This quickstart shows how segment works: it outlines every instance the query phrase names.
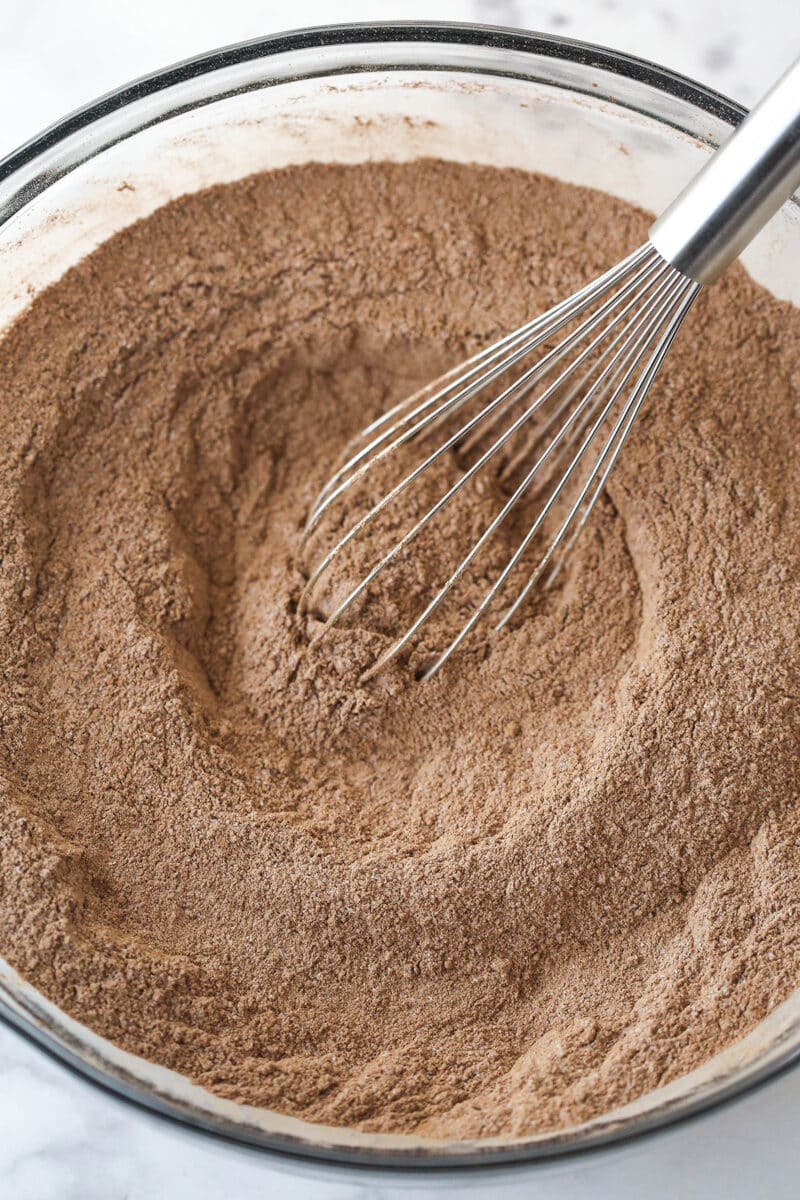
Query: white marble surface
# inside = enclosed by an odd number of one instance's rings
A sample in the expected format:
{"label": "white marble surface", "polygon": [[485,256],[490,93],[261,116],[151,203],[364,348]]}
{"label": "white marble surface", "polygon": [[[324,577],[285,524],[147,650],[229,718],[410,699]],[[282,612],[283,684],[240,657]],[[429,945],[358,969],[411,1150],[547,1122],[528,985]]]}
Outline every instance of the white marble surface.
{"label": "white marble surface", "polygon": [[[440,1194],[569,1200],[605,1197],[626,1200],[642,1196],[737,1200],[764,1195],[780,1200],[800,1195],[800,1070],[725,1110],[616,1152],[589,1155],[569,1163],[503,1170],[490,1176],[366,1174],[343,1168],[309,1165],[235,1147],[188,1132],[120,1102],[66,1071],[8,1028],[0,1024],[0,1200],[246,1200],[252,1196],[357,1200]],[[0,0],[0,156],[73,108],[121,82],[198,51],[280,29],[331,21],[417,18],[479,21],[540,29],[608,44],[648,57],[707,82],[749,104],[800,48],[800,19],[795,0],[515,0],[431,0],[415,4],[354,0],[293,0],[291,6],[260,0],[137,0],[132,6],[101,0]]]}

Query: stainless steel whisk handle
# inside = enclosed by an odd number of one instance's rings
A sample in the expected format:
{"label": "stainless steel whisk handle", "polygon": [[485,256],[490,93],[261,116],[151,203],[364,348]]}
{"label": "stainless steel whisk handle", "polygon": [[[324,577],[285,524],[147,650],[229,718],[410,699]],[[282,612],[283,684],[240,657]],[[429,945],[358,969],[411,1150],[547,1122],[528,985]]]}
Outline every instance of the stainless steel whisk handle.
{"label": "stainless steel whisk handle", "polygon": [[661,256],[685,275],[702,284],[714,282],[800,185],[800,62],[799,58],[755,107],[725,144],[721,147],[650,228],[649,239]]}

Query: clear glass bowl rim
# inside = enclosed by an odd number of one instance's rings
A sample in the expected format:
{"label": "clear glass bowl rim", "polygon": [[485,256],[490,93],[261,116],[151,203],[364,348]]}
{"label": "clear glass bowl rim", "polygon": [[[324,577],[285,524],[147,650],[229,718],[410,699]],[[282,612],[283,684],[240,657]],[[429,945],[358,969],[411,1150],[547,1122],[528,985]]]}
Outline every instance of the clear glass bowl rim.
{"label": "clear glass bowl rim", "polygon": [[[214,75],[224,69],[295,52],[339,46],[376,47],[389,44],[408,47],[408,61],[389,63],[390,69],[432,68],[430,62],[415,63],[413,45],[470,46],[529,53],[532,62],[538,58],[560,60],[599,70],[648,87],[665,96],[673,98],[734,128],[746,115],[748,110],[721,94],[685,76],[634,55],[566,37],[484,24],[445,22],[384,22],[323,25],[257,38],[201,54],[136,79],[80,107],[0,159],[0,225],[68,170],[143,127],[137,120],[116,130],[114,137],[93,147],[92,155],[67,154],[54,171],[51,155],[76,134],[85,135],[102,120],[181,85]],[[364,62],[350,69],[356,71],[383,68],[385,64]],[[226,93],[216,92],[198,100],[195,96],[194,105],[216,101]],[[165,120],[182,110],[177,105],[159,114],[156,120]],[[14,177],[25,176],[25,184],[12,198]],[[48,155],[48,170],[35,174],[35,164]],[[299,70],[297,79],[328,73],[324,67],[319,72]],[[663,121],[663,114],[652,114],[645,107],[640,110]],[[697,130],[676,126],[695,137]],[[502,73],[511,78],[517,73],[509,69]],[[536,79],[533,70],[524,77]],[[453,69],[447,64],[442,64],[441,70]]]}
{"label": "clear glass bowl rim", "polygon": [[[744,107],[692,79],[627,53],[560,36],[482,24],[403,21],[325,25],[258,38],[202,54],[137,79],[77,109],[0,160],[0,226],[71,169],[157,120],[167,119],[186,109],[178,104],[159,112],[155,118],[117,123],[114,135],[81,153],[81,136],[89,140],[91,128],[113,114],[123,114],[139,102],[231,67],[291,53],[335,46],[375,47],[375,55],[345,69],[299,70],[293,79],[358,71],[437,69],[429,60],[415,61],[414,46],[422,43],[523,52],[530,55],[531,72],[474,67],[475,72],[550,82],[533,68],[538,59],[555,59],[598,70],[650,88],[732,128],[747,115]],[[0,1017],[71,1069],[125,1100],[183,1124],[237,1142],[329,1161],[391,1167],[477,1167],[504,1162],[523,1162],[587,1152],[647,1135],[737,1099],[796,1065],[800,1056],[798,1038],[790,1039],[765,1067],[755,1064],[711,1094],[695,1095],[589,1135],[566,1131],[535,1142],[518,1141],[504,1147],[481,1145],[481,1141],[447,1143],[450,1149],[409,1152],[334,1146],[314,1138],[269,1135],[155,1093],[100,1058],[21,996],[6,994],[0,979]],[[380,62],[379,46],[408,47],[408,59]],[[676,124],[643,104],[639,111],[696,138],[699,131]],[[211,90],[188,107],[217,101],[229,93]],[[74,148],[58,159],[59,148],[68,142]],[[260,81],[258,87],[283,82],[286,78]],[[47,158],[47,169],[37,170],[37,163]],[[454,70],[452,64],[442,62],[439,70]]]}

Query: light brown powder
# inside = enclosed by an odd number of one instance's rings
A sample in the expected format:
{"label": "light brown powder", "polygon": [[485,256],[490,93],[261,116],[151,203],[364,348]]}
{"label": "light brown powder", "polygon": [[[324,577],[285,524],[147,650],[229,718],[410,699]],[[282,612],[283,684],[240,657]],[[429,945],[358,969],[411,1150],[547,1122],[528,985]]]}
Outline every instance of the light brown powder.
{"label": "light brown powder", "polygon": [[[521,173],[422,161],[416,164],[292,168],[182,199],[109,241],[34,302],[0,345],[0,787],[0,952],[60,1006],[126,1048],[177,1069],[222,1095],[325,1122],[438,1135],[514,1134],[563,1126],[624,1102],[686,1071],[751,1028],[800,980],[800,825],[798,818],[800,655],[800,315],[734,271],[696,305],[562,586],[499,638],[479,633],[433,682],[416,684],[413,670],[462,614],[442,618],[410,658],[365,686],[357,678],[429,592],[436,561],[423,547],[367,612],[309,652],[315,620],[298,618],[297,529],[347,438],[389,404],[461,357],[561,298],[644,240],[647,218],[615,200]],[[498,502],[493,494],[462,503],[452,522],[476,522]],[[362,567],[355,555],[322,603]]]}

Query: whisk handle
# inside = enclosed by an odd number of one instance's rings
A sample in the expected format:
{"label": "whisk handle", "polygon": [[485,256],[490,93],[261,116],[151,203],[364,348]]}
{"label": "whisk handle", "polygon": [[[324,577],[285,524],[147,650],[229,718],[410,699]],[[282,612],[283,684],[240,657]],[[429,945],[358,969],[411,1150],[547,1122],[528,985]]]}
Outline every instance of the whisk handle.
{"label": "whisk handle", "polygon": [[702,284],[714,282],[800,185],[800,62],[799,58],[755,107],[737,129],[650,228],[649,239],[661,255],[685,275]]}

